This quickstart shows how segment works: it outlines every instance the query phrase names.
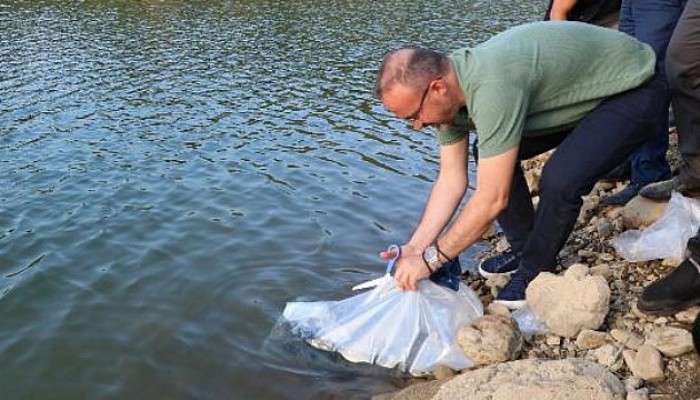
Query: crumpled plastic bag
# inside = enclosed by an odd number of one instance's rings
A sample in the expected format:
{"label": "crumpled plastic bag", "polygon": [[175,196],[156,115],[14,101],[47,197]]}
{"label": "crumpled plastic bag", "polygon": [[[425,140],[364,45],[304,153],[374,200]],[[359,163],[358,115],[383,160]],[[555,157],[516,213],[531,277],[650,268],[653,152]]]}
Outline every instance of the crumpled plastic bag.
{"label": "crumpled plastic bag", "polygon": [[440,365],[459,370],[471,367],[473,363],[463,352],[456,340],[458,329],[463,325],[483,315],[483,308],[479,299],[473,291],[462,283],[457,283],[456,290],[437,284],[429,279],[418,282],[418,291],[402,291],[398,289],[392,276],[386,275],[374,289],[340,301],[314,302],[291,302],[286,305],[282,315],[290,324],[294,333],[299,334],[311,345],[322,350],[337,352],[350,362],[364,362],[401,370],[417,376],[428,374]]}
{"label": "crumpled plastic bag", "polygon": [[528,337],[547,334],[549,330],[544,322],[531,308],[529,305],[527,305],[515,311],[511,315],[518,325],[518,327],[524,337]]}
{"label": "crumpled plastic bag", "polygon": [[683,195],[673,191],[672,196],[664,213],[658,220],[644,230],[631,230],[624,232],[611,242],[613,246],[619,255],[628,261],[635,262],[646,261],[656,259],[669,259],[679,263],[684,259],[685,252],[688,239],[696,234],[700,225],[700,201],[682,196]]}

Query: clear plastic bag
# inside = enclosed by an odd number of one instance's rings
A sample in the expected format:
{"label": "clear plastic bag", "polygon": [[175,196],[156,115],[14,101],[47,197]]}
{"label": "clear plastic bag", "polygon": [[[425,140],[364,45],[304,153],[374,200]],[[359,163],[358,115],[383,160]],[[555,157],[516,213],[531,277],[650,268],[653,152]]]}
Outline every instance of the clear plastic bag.
{"label": "clear plastic bag", "polygon": [[397,289],[393,277],[386,275],[374,289],[340,301],[318,302],[289,302],[282,315],[291,325],[292,331],[300,335],[311,345],[322,350],[338,352],[350,362],[364,362],[401,370],[416,375],[423,375],[434,371],[437,366],[442,365],[458,370],[470,367],[472,363],[459,346],[456,339],[459,327],[483,315],[482,304],[473,291],[460,282],[456,291],[427,280],[419,281],[417,291],[402,291]]}
{"label": "clear plastic bag", "polygon": [[512,313],[512,317],[516,322],[521,332],[524,337],[529,337],[537,335],[543,335],[549,332],[545,323],[534,312],[527,304],[526,306],[517,310]]}
{"label": "clear plastic bag", "polygon": [[700,225],[700,201],[685,197],[678,193],[674,192],[663,215],[655,222],[643,231],[635,230],[626,231],[611,242],[613,246],[619,255],[628,261],[633,262],[646,261],[656,259],[670,259],[680,263],[684,257],[688,239],[696,234]]}

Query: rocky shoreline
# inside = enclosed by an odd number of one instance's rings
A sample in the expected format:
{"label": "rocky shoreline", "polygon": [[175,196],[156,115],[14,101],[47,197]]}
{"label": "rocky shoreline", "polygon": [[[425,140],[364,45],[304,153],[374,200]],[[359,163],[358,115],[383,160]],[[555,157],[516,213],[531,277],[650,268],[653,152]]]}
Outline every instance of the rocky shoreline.
{"label": "rocky shoreline", "polygon": [[[479,296],[485,306],[486,316],[460,331],[460,344],[479,367],[460,372],[441,367],[431,379],[421,379],[399,392],[374,396],[372,400],[489,399],[531,398],[536,399],[575,399],[579,398],[643,400],[648,399],[700,400],[700,358],[693,350],[690,332],[692,323],[700,309],[695,307],[669,317],[653,317],[638,311],[636,302],[644,287],[667,273],[677,265],[671,260],[631,263],[618,256],[609,241],[626,230],[649,225],[663,213],[666,205],[636,199],[624,207],[601,207],[599,199],[625,185],[599,182],[585,201],[575,229],[560,256],[560,264],[555,274],[542,274],[527,288],[530,307],[539,308],[537,315],[548,314],[549,333],[529,337],[520,333],[508,310],[492,304],[493,297],[507,281],[502,279],[485,280],[473,274],[465,277],[465,281]],[[537,202],[537,182],[543,163],[550,155],[546,154],[523,164],[535,203]],[[493,244],[492,252],[500,252],[508,246],[506,240],[493,230],[486,239]],[[676,149],[676,135],[672,132],[669,159],[674,169],[680,164]],[[540,291],[549,302],[537,305]],[[566,296],[574,297],[567,307]],[[556,298],[558,305],[553,305],[551,298]]]}

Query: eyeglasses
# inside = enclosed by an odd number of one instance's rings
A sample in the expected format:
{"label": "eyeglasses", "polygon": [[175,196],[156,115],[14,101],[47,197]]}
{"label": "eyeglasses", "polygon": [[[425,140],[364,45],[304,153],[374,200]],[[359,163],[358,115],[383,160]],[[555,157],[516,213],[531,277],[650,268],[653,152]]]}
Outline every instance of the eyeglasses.
{"label": "eyeglasses", "polygon": [[420,102],[418,107],[416,111],[407,117],[405,118],[408,122],[412,123],[416,121],[419,117],[423,107],[426,98],[429,92],[433,82],[432,80],[426,88],[423,94]]}

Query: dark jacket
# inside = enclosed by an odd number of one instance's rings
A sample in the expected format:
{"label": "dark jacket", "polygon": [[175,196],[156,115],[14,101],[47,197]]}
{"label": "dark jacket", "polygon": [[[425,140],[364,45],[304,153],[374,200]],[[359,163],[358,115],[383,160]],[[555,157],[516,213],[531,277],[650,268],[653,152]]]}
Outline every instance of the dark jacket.
{"label": "dark jacket", "polygon": [[[598,25],[609,20],[611,15],[619,13],[621,6],[621,0],[578,0],[576,4],[569,13],[567,20],[584,22]],[[549,16],[552,8],[553,0],[550,0],[544,20],[550,20]]]}

